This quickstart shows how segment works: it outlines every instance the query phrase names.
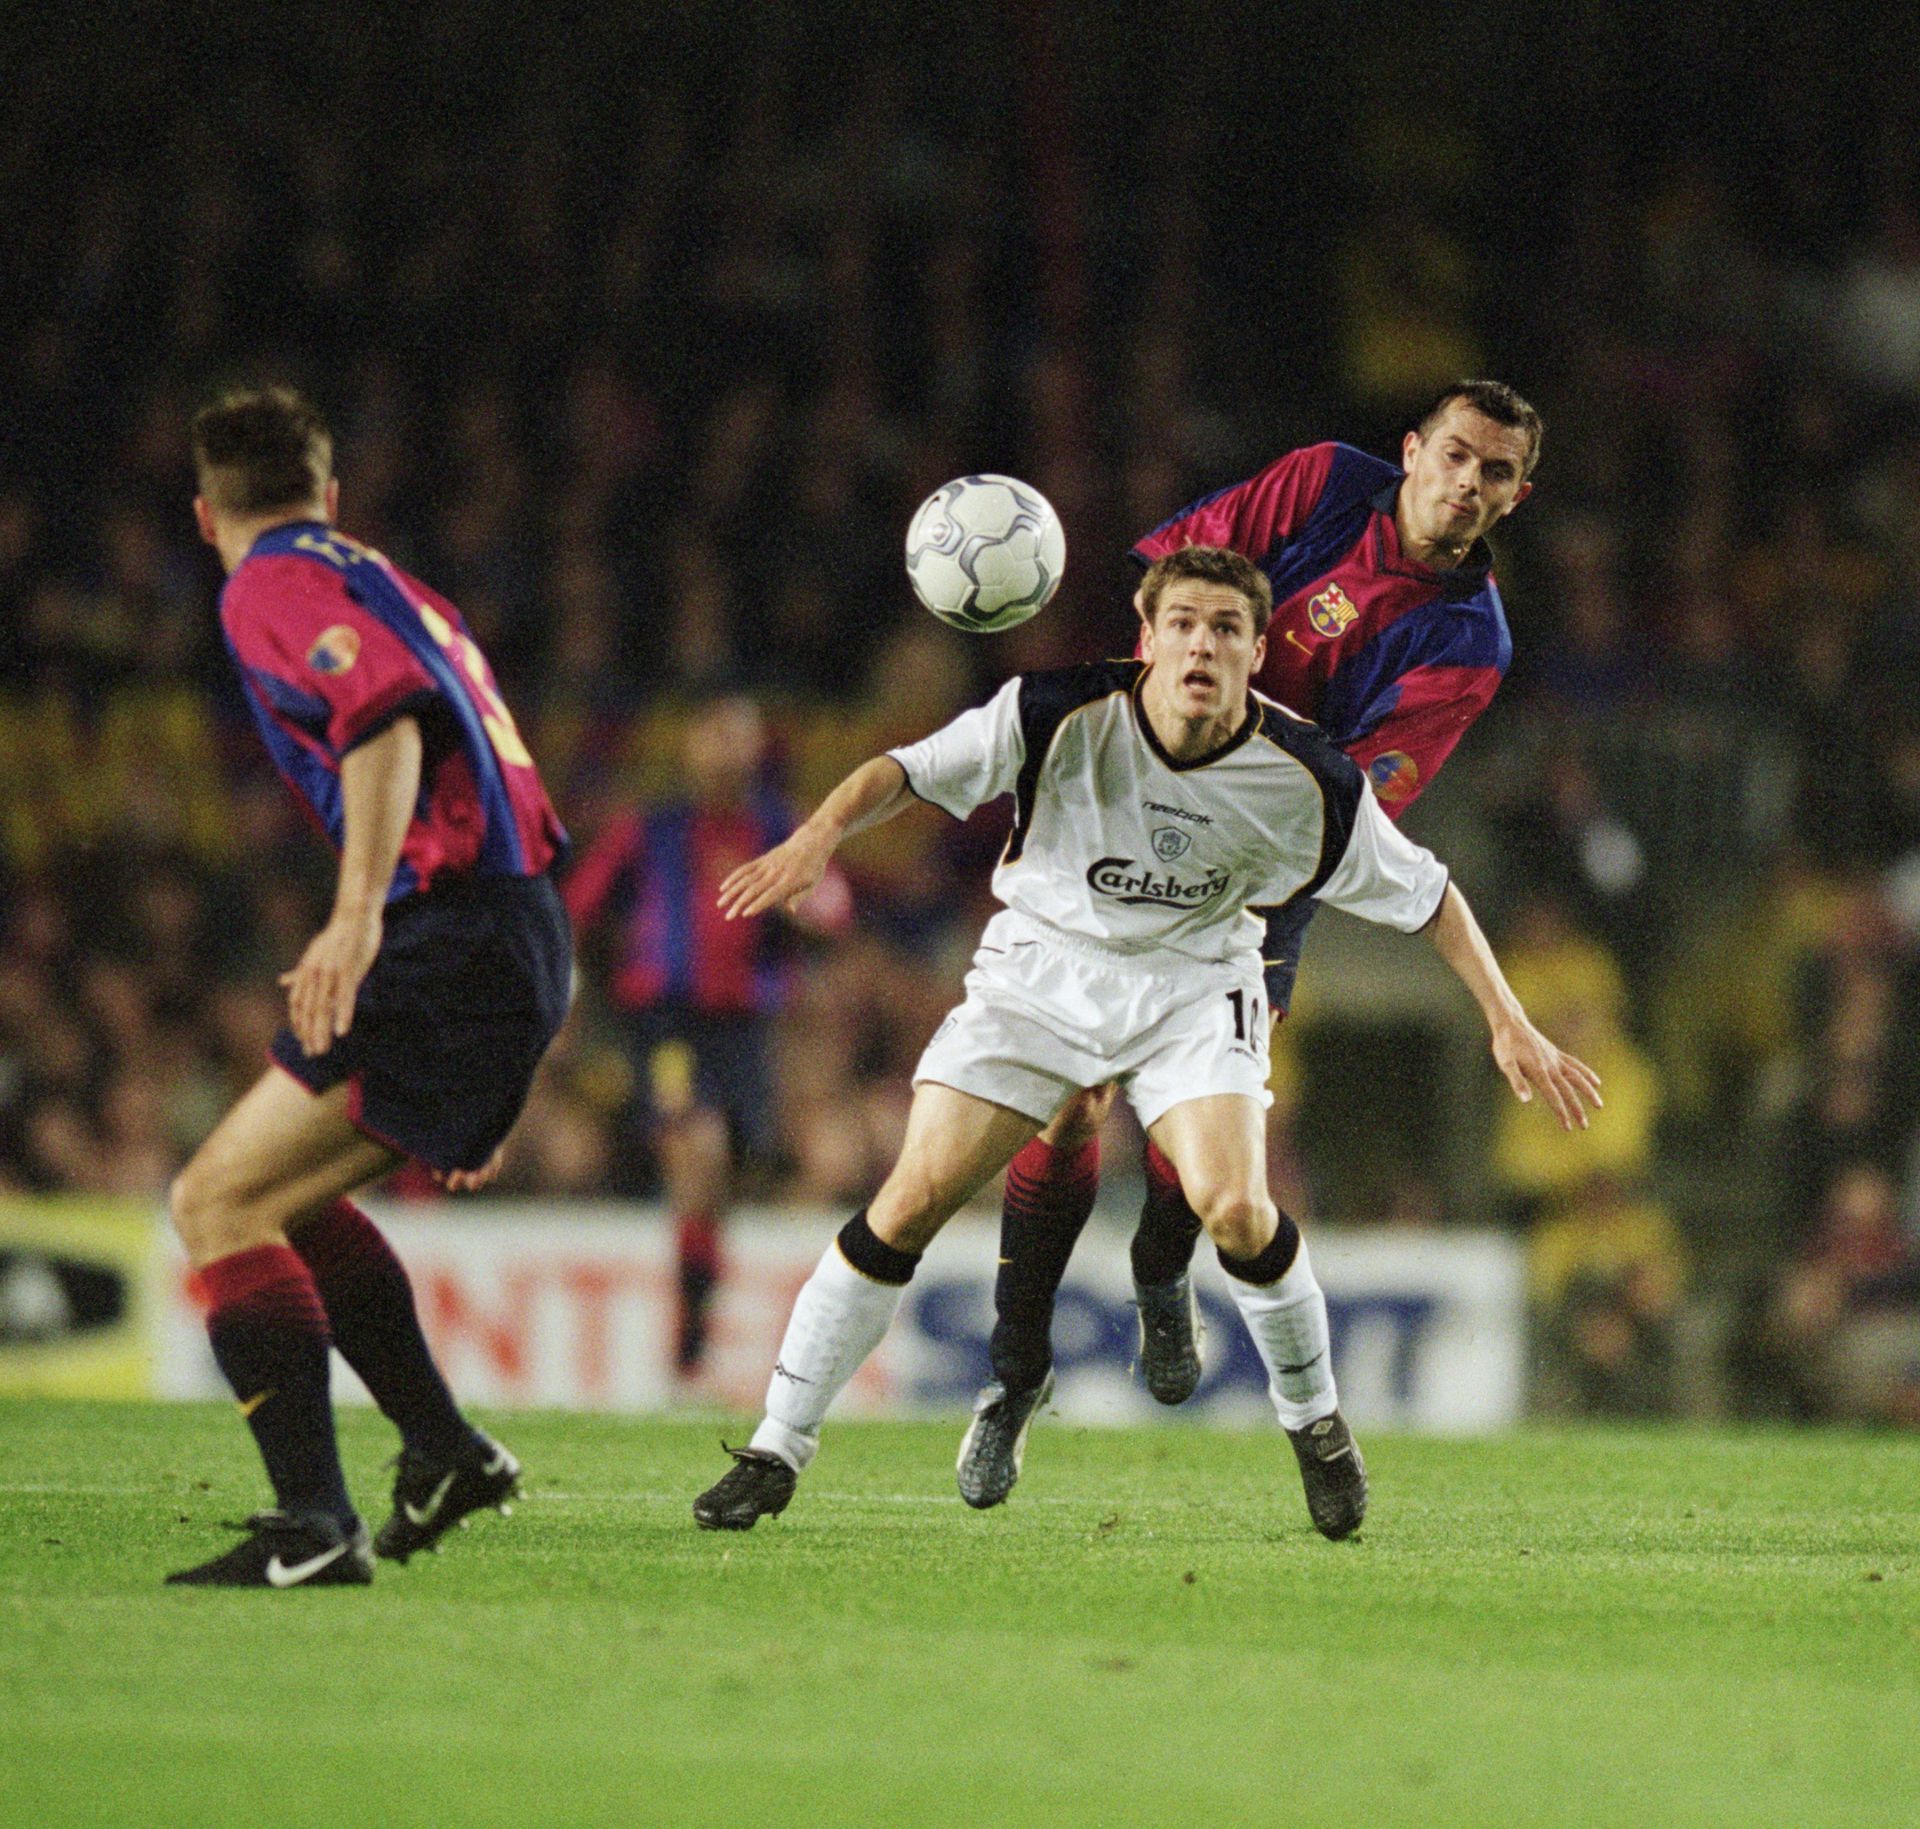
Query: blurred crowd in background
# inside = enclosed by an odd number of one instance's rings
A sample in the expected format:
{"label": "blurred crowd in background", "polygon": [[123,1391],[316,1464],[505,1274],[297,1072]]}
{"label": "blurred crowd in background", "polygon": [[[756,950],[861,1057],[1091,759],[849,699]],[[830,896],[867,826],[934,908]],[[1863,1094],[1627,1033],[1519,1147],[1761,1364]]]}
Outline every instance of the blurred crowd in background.
{"label": "blurred crowd in background", "polygon": [[[1234,8],[1171,7],[1177,70],[1107,5],[1004,9],[967,35],[851,7],[611,13],[535,41],[504,6],[435,4],[327,17],[134,7],[118,41],[12,45],[0,178],[10,204],[0,315],[0,1189],[154,1193],[263,1062],[286,970],[323,913],[331,863],[269,773],[218,639],[216,564],[193,540],[185,430],[195,404],[229,381],[284,377],[312,391],[335,423],[344,525],[462,604],[582,847],[623,811],[684,793],[688,706],[721,693],[759,707],[759,777],[804,807],[865,754],[934,726],[1010,672],[1130,647],[1128,544],[1187,500],[1326,436],[1387,452],[1440,381],[1489,372],[1530,396],[1548,422],[1537,492],[1498,540],[1516,659],[1503,693],[1408,823],[1456,859],[1534,1016],[1603,1073],[1607,1110],[1574,1139],[1517,1106],[1445,1099],[1416,1034],[1283,1030],[1274,1135],[1281,1185],[1315,1220],[1514,1226],[1528,1238],[1545,1404],[1614,1413],[1836,1414],[1920,1423],[1920,128],[1898,93],[1895,19],[1688,21],[1663,8],[1463,8],[1357,41],[1349,8],[1304,8],[1288,53],[1249,61]],[[768,1136],[746,1184],[767,1197],[857,1201],[892,1157],[916,1052],[957,991],[1000,831],[922,813],[845,854],[857,921],[792,939],[771,1028]],[[968,642],[911,606],[899,560],[904,523],[928,488],[975,467],[1024,475],[1061,509],[1072,559],[1062,598],[1017,635]],[[541,1195],[646,1193],[657,1179],[637,1065],[607,1012],[604,941],[589,944],[582,1002],[521,1128],[505,1185]],[[1365,1174],[1328,1164],[1311,1112],[1365,1067],[1362,1119]],[[1437,1173],[1420,1137],[1466,1137],[1471,1176]]]}

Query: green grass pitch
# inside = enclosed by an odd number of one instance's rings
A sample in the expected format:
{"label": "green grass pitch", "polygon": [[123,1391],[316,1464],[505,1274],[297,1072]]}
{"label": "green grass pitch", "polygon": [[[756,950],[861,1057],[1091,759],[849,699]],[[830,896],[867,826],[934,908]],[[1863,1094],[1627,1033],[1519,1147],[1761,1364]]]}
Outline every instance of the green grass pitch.
{"label": "green grass pitch", "polygon": [[[747,1535],[698,1533],[688,1501],[723,1468],[715,1422],[531,1416],[495,1419],[530,1470],[527,1500],[364,1590],[223,1594],[162,1589],[159,1577],[228,1542],[216,1523],[263,1502],[249,1442],[229,1409],[0,1402],[0,1823],[42,1825],[736,1824],[1546,1824],[1911,1825],[1920,1821],[1920,1441],[1847,1433],[1564,1431],[1481,1442],[1369,1439],[1375,1510],[1360,1540],[1331,1546],[1308,1528],[1290,1455],[1278,1434],[1081,1430],[1043,1418],[1015,1498],[997,1513],[971,1514],[952,1492],[958,1425],[834,1426],[789,1513]],[[377,1523],[390,1438],[378,1417],[355,1411],[343,1423],[349,1475]]]}

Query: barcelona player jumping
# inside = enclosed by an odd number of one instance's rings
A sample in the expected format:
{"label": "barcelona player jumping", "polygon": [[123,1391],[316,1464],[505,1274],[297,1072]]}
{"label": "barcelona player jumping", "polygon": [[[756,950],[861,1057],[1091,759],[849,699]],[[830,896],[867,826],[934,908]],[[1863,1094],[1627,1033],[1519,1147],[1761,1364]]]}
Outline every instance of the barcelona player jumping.
{"label": "barcelona player jumping", "polygon": [[[550,874],[567,840],[485,660],[453,604],[332,528],[338,501],[329,432],[317,412],[289,389],[235,393],[197,415],[193,428],[198,527],[229,573],[220,603],[224,634],[273,762],[340,855],[332,915],[286,976],[290,1020],[273,1041],[273,1066],[235,1105],[175,1180],[170,1208],[207,1306],[210,1343],[263,1457],[277,1506],[250,1519],[243,1543],[168,1580],[189,1585],[288,1587],[369,1582],[375,1553],[402,1561],[481,1506],[503,1507],[520,1474],[513,1456],[463,1419],[424,1342],[405,1268],[350,1195],[413,1157],[454,1191],[484,1186],[570,999],[571,930]],[[345,1487],[329,1398],[329,1345],[338,1348],[402,1435],[392,1514],[371,1543]]]}
{"label": "barcelona player jumping", "polygon": [[[1226,547],[1251,559],[1270,581],[1274,605],[1265,659],[1253,685],[1309,720],[1364,771],[1383,809],[1396,821],[1423,791],[1493,696],[1511,657],[1510,638],[1484,535],[1529,495],[1543,428],[1538,413],[1507,385],[1464,380],[1445,388],[1404,438],[1398,466],[1336,442],[1290,451],[1250,479],[1198,501],[1146,536],[1132,550],[1145,566],[1190,543]],[[1098,1134],[1115,1095],[1112,1087],[1087,1092],[1069,1103],[1008,1166],[991,1356],[994,1378],[980,1393],[957,1471],[962,1497],[978,1508],[1002,1502],[1016,1481],[1028,1427],[1050,1388],[1052,1307],[1071,1252],[1092,1210],[1098,1177]],[[1189,1264],[1201,1227],[1170,1163],[1148,1143],[1145,1206],[1131,1250],[1145,1380],[1158,1401],[1181,1403],[1202,1376]],[[1276,1020],[1286,1014],[1314,901],[1304,900],[1270,917],[1263,955],[1269,1008]],[[1322,1433],[1296,1432],[1296,1451],[1335,1458],[1348,1454],[1330,1374],[1314,1405]]]}

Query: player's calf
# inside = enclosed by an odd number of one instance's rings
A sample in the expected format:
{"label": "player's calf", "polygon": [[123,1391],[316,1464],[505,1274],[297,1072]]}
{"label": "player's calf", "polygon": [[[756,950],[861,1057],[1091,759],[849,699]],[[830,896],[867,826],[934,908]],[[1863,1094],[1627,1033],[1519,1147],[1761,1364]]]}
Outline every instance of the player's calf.
{"label": "player's calf", "polygon": [[765,1414],[746,1450],[731,1450],[736,1465],[694,1503],[695,1522],[708,1529],[749,1529],[761,1516],[778,1514],[790,1502],[798,1477],[818,1451],[820,1426],[830,1405],[883,1338],[920,1258],[876,1237],[863,1208],[840,1230],[797,1297],[783,1336],[768,1389]]}
{"label": "player's calf", "polygon": [[1170,1159],[1149,1139],[1145,1154],[1146,1196],[1130,1252],[1140,1329],[1140,1368],[1150,1394],[1160,1403],[1180,1404],[1192,1395],[1204,1373],[1200,1347],[1201,1328],[1189,1267],[1195,1245],[1203,1229]]}
{"label": "player's calf", "polygon": [[1366,1472],[1356,1443],[1338,1411],[1325,1300],[1315,1277],[1305,1243],[1292,1219],[1281,1213],[1273,1239],[1253,1257],[1237,1258],[1222,1250],[1219,1255],[1232,1294],[1267,1371],[1271,1398],[1300,1463],[1310,1514],[1322,1534],[1335,1538],[1350,1534],[1364,1518],[1367,1501]]}
{"label": "player's calf", "polygon": [[350,1534],[359,1528],[338,1457],[329,1391],[329,1336],[325,1312],[313,1280],[298,1255],[282,1243],[234,1252],[203,1265],[195,1279],[206,1303],[209,1344],[259,1448],[281,1514],[298,1518],[325,1515]]}
{"label": "player's calf", "polygon": [[1202,1227],[1174,1168],[1158,1145],[1146,1143],[1146,1198],[1140,1207],[1140,1222],[1133,1235],[1133,1302],[1140,1312],[1140,1374],[1157,1403],[1184,1403],[1200,1385],[1200,1315],[1189,1268]]}

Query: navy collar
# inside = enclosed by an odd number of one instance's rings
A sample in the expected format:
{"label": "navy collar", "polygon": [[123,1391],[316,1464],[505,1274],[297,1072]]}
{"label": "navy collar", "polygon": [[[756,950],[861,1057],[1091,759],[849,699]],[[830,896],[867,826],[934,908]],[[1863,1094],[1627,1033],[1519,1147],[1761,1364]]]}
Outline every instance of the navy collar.
{"label": "navy collar", "polygon": [[1244,719],[1234,733],[1213,749],[1197,757],[1183,761],[1172,756],[1164,747],[1155,732],[1141,699],[1142,686],[1148,669],[1143,665],[1129,693],[1137,727],[1152,753],[1173,772],[1188,772],[1215,763],[1244,745],[1261,725],[1261,710],[1249,691]]}
{"label": "navy collar", "polygon": [[300,537],[317,534],[324,539],[333,531],[326,522],[313,519],[302,519],[278,523],[262,531],[248,549],[244,559],[292,550]]}

